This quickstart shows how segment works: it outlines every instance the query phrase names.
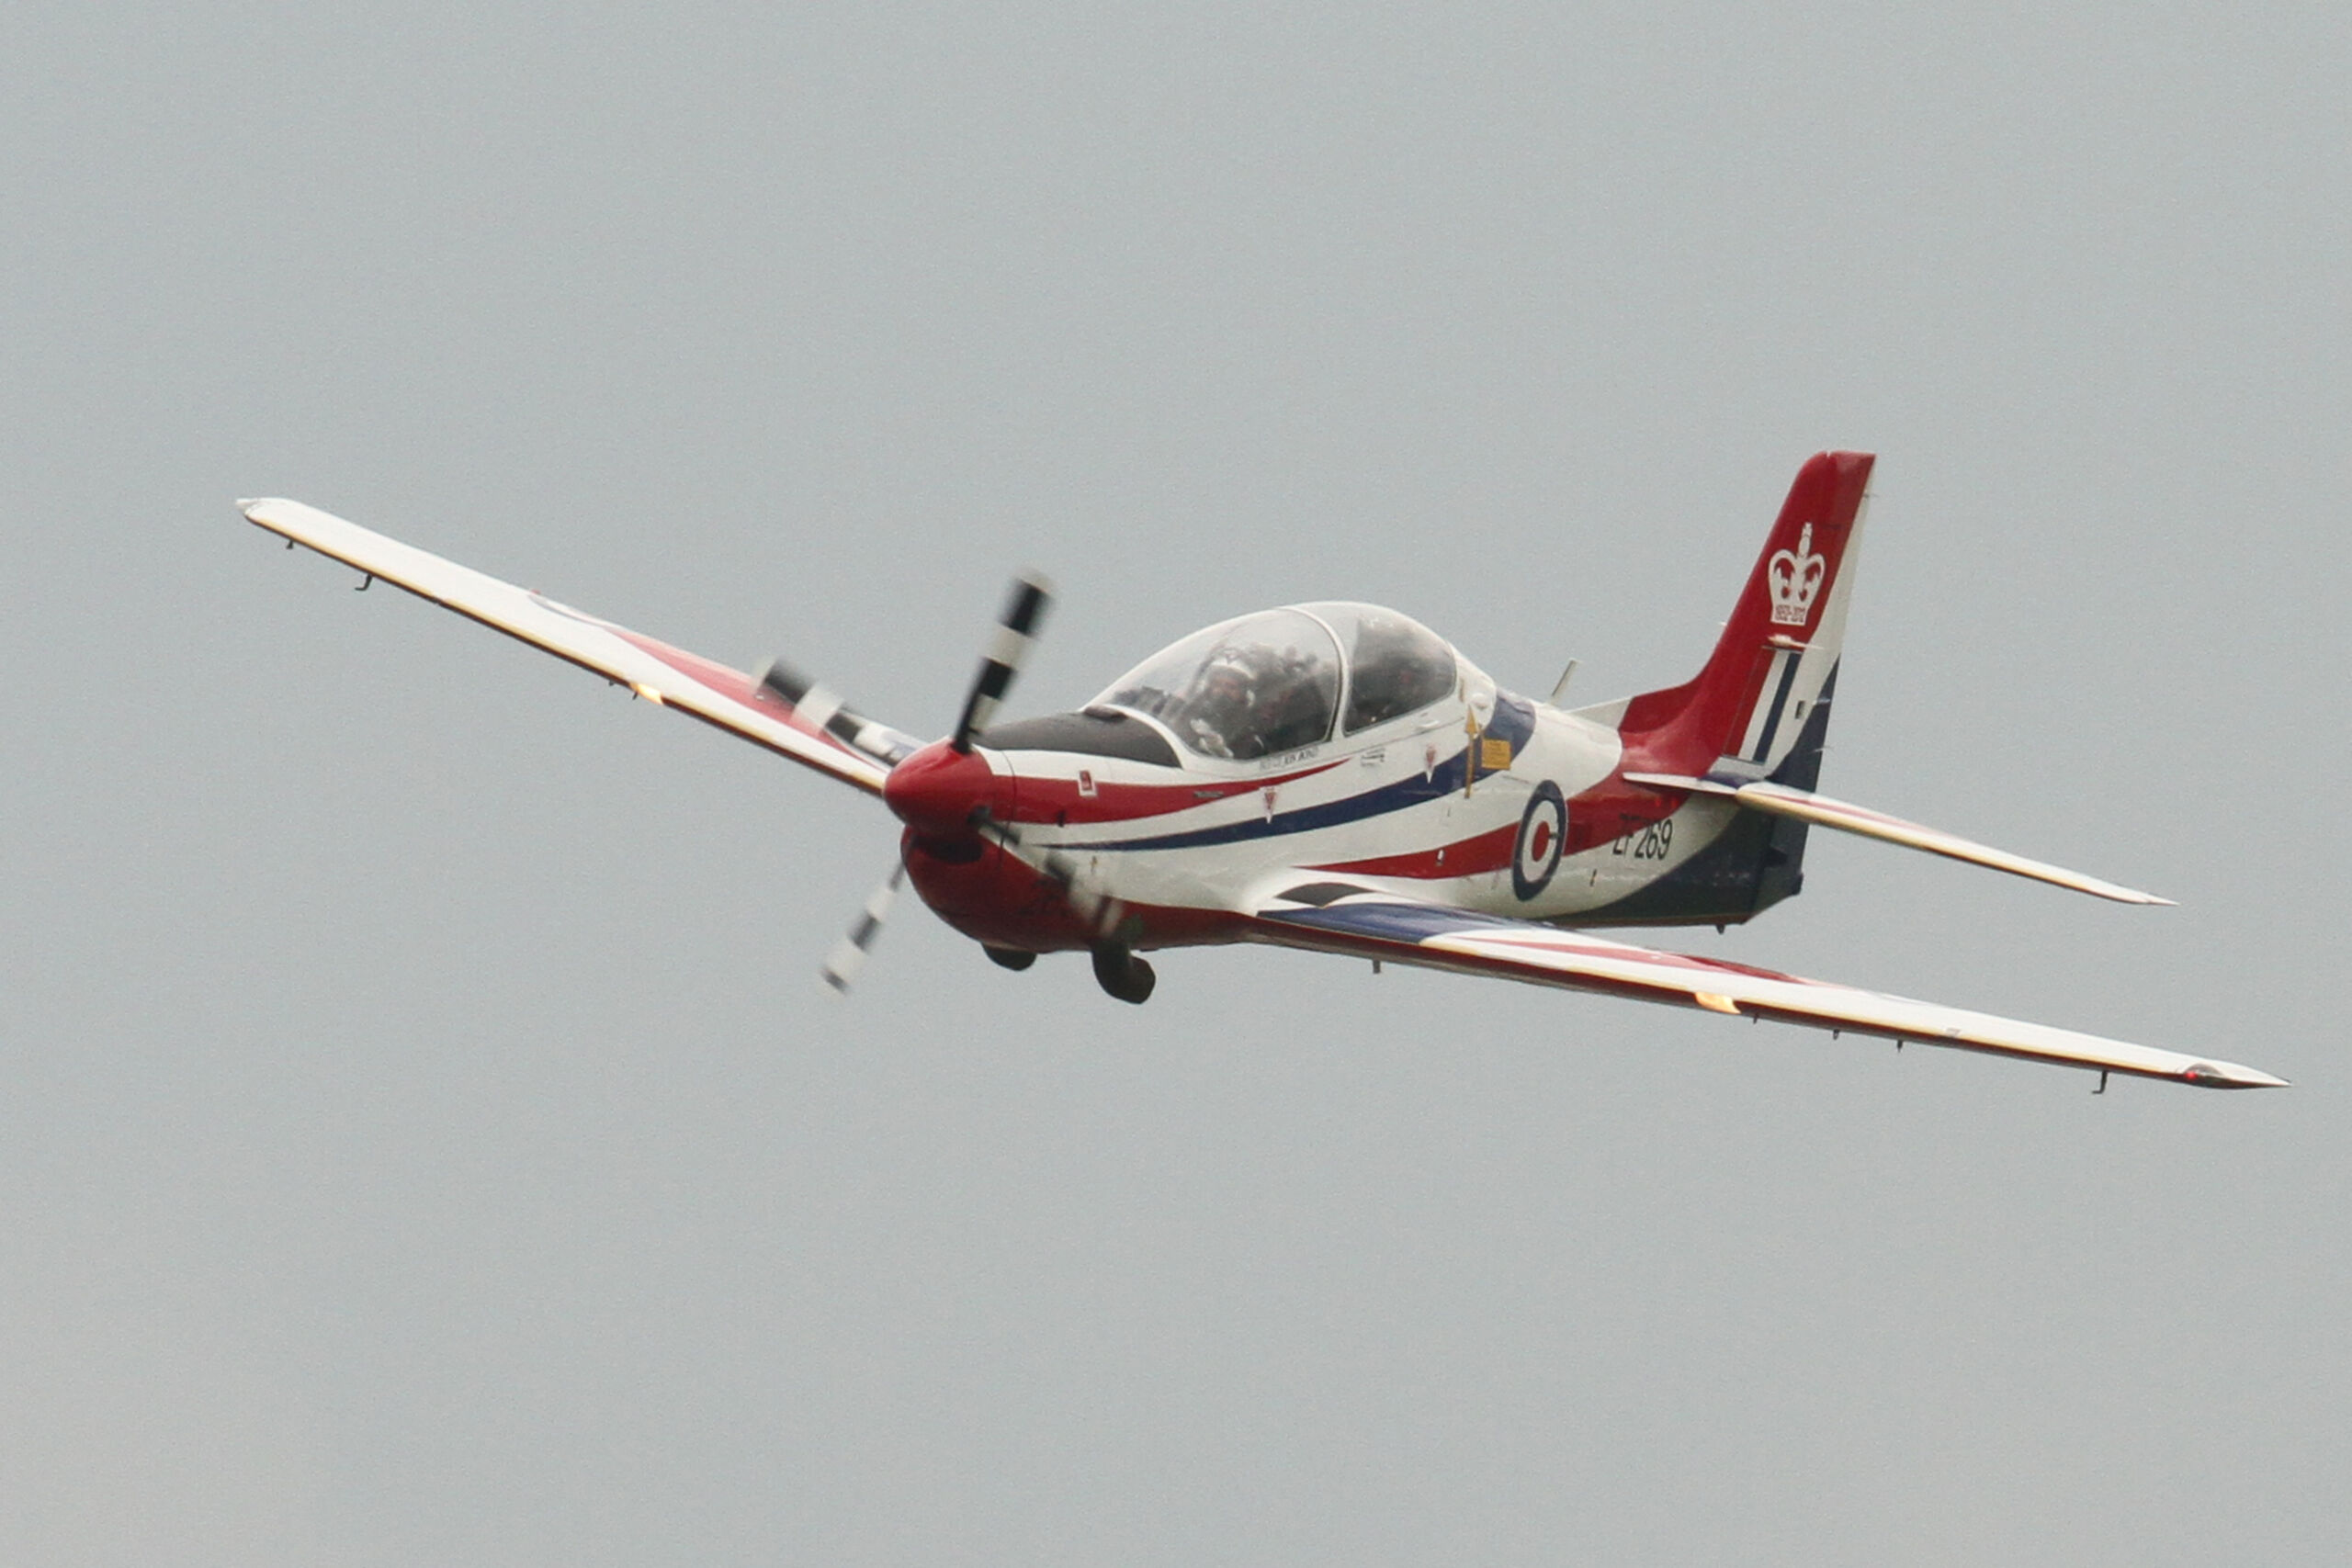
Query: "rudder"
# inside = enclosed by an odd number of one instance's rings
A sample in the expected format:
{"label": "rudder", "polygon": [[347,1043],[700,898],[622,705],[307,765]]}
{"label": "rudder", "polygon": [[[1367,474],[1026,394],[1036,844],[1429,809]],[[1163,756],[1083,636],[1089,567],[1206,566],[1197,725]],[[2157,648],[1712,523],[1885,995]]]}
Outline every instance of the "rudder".
{"label": "rudder", "polygon": [[1791,765],[1808,773],[1816,769],[1821,728],[1815,710],[1826,706],[1840,650],[1873,455],[1825,451],[1804,463],[1704,668],[1684,684],[1632,698],[1618,724],[1627,770],[1759,779]]}

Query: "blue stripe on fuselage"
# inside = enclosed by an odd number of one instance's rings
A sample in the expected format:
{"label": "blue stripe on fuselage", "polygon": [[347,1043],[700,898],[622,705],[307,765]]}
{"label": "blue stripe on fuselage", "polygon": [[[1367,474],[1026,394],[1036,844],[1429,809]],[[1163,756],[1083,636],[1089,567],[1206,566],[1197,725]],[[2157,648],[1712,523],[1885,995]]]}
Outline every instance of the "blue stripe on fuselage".
{"label": "blue stripe on fuselage", "polygon": [[[1360,795],[1266,818],[1167,835],[1086,844],[1088,850],[1170,850],[1210,847],[1290,835],[1364,820],[1442,798],[1463,788],[1469,753],[1466,749],[1436,765],[1426,777],[1411,776]],[[1507,694],[1498,693],[1491,716],[1481,738],[1507,740],[1515,757],[1532,739],[1536,723],[1532,706]]]}
{"label": "blue stripe on fuselage", "polygon": [[1089,850],[1173,850],[1216,846],[1278,837],[1367,819],[1442,798],[1462,788],[1467,750],[1439,763],[1426,777],[1415,774],[1363,794],[1272,816],[1172,834],[1070,846]]}

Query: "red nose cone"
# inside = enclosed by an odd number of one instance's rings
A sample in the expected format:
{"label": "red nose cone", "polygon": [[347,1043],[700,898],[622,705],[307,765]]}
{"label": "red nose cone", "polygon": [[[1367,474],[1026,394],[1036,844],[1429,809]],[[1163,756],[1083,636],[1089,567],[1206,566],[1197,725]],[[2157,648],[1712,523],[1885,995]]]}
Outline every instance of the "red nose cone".
{"label": "red nose cone", "polygon": [[884,797],[890,810],[920,834],[943,840],[969,835],[975,816],[984,810],[999,816],[1007,815],[1001,798],[1010,779],[1001,779],[977,750],[959,754],[943,740],[925,747],[898,764],[885,780]]}

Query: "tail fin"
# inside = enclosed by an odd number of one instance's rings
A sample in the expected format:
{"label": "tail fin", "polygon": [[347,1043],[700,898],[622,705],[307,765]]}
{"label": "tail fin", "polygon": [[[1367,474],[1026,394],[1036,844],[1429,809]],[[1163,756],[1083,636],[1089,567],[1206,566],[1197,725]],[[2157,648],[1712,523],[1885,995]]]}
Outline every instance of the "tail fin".
{"label": "tail fin", "polygon": [[[1817,455],[1804,465],[1707,663],[1693,681],[1627,701],[1619,723],[1627,770],[1762,779],[1785,769],[1811,773],[1817,767],[1820,724],[1809,722],[1826,704],[1838,660],[1873,456],[1833,451]],[[1813,778],[1781,781],[1810,789]],[[1801,735],[1811,742],[1801,754]]]}

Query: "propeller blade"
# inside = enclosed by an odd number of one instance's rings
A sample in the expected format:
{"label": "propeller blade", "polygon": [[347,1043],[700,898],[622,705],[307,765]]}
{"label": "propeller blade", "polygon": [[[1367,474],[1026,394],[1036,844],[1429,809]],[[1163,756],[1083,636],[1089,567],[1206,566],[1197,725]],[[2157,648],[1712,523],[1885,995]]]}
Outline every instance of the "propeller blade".
{"label": "propeller blade", "polygon": [[875,760],[888,770],[921,746],[918,739],[872,720],[848,707],[838,694],[797,671],[780,658],[766,660],[756,689],[760,698],[781,705],[811,728],[822,730]]}
{"label": "propeller blade", "polygon": [[871,951],[904,877],[906,869],[901,862],[868,898],[860,916],[844,938],[835,945],[821,968],[824,980],[838,993],[846,995]]}
{"label": "propeller blade", "polygon": [[[1051,599],[1050,582],[1039,574],[1027,573],[1016,578],[949,744],[955,752],[968,755],[975,737],[984,732],[1032,649]],[[763,696],[789,705],[799,716],[894,768],[917,749],[912,738],[873,723],[842,705],[838,695],[778,660],[770,660],[759,682]],[[907,873],[902,860],[869,897],[857,921],[828,955],[820,973],[838,994],[846,995],[863,968]],[[1075,864],[1057,852],[1046,852],[1044,874],[1057,886],[1071,908],[1106,931],[1121,911],[1118,906],[1087,890]],[[1020,842],[1017,831],[983,816],[971,826],[1010,851]],[[894,806],[903,818],[910,807]]]}
{"label": "propeller blade", "polygon": [[1023,854],[1022,835],[1014,825],[982,817],[972,825],[980,836],[997,843],[1008,852],[1033,864],[1044,878],[1055,885],[1067,906],[1100,938],[1108,938],[1126,911],[1123,903],[1098,887],[1077,860],[1060,850],[1048,849],[1034,855]]}
{"label": "propeller blade", "polygon": [[1042,576],[1031,573],[1016,579],[1000,618],[998,629],[967,700],[949,744],[957,753],[969,752],[974,735],[985,730],[1035,641],[1050,598],[1050,583]]}
{"label": "propeller blade", "polygon": [[1039,871],[1057,886],[1067,906],[1091,930],[1097,940],[1109,938],[1125,914],[1125,905],[1098,887],[1075,860],[1058,852],[1050,852],[1045,856]]}

